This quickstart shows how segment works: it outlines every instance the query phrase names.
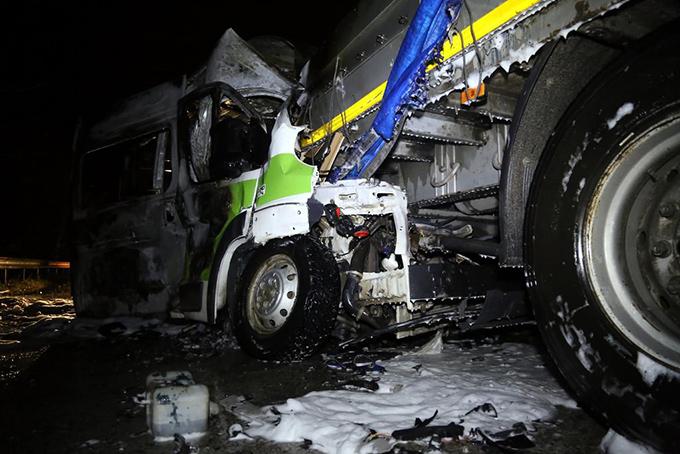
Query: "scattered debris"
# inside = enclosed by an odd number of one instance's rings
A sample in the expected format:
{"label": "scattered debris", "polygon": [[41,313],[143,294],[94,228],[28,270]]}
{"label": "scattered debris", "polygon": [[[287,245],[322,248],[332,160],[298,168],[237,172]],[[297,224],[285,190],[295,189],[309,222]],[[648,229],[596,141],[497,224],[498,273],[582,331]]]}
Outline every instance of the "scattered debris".
{"label": "scattered debris", "polygon": [[174,445],[173,454],[190,454],[199,452],[198,448],[189,444],[184,436],[180,434],[174,434],[173,438],[174,440]]}
{"label": "scattered debris", "polygon": [[274,407],[269,407],[263,414],[263,410],[249,402],[247,398],[243,396],[230,395],[221,400],[219,403],[225,410],[237,416],[243,421],[247,423],[254,421],[264,420],[269,423],[274,424],[280,421],[280,411]]}
{"label": "scattered debris", "polygon": [[392,432],[392,437],[398,440],[416,440],[421,439],[435,435],[439,437],[458,437],[463,435],[465,431],[465,427],[452,422],[447,425],[433,426],[425,426],[415,427],[408,429],[403,429]]}
{"label": "scattered debris", "polygon": [[354,380],[350,380],[345,382],[341,384],[344,388],[349,389],[362,390],[375,391],[379,391],[379,386],[376,380],[367,380],[358,379]]}
{"label": "scattered debris", "polygon": [[422,346],[417,350],[408,355],[432,355],[441,354],[443,350],[443,335],[442,330],[438,330],[434,336],[427,343]]}
{"label": "scattered debris", "polygon": [[231,425],[228,430],[228,432],[229,438],[233,438],[244,432],[243,428],[240,424],[236,423],[236,424]]}
{"label": "scattered debris", "polygon": [[472,413],[476,412],[480,412],[488,414],[497,419],[498,415],[496,408],[491,404],[489,403],[486,403],[482,404],[475,407],[466,413],[465,413],[464,417]]}
{"label": "scattered debris", "polygon": [[534,447],[535,445],[532,439],[527,435],[527,427],[522,423],[516,423],[513,427],[513,429],[501,431],[491,434],[478,428],[475,432],[480,435],[485,442],[506,452],[514,452]]}
{"label": "scattered debris", "polygon": [[85,448],[94,446],[100,443],[100,441],[96,439],[91,439],[84,442],[80,445],[80,448]]}
{"label": "scattered debris", "polygon": [[105,324],[99,327],[97,331],[104,337],[117,337],[126,333],[127,329],[125,325],[120,322],[117,321]]}
{"label": "scattered debris", "polygon": [[416,417],[414,425],[416,427],[423,427],[428,425],[435,419],[438,414],[438,410],[435,410],[434,414],[429,418],[422,420],[420,418]]}

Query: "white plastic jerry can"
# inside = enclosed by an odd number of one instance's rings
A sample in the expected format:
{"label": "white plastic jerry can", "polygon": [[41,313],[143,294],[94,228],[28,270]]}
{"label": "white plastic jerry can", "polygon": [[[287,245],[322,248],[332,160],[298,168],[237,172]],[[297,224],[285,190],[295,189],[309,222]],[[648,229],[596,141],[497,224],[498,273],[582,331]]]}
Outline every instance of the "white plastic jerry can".
{"label": "white plastic jerry can", "polygon": [[207,386],[195,383],[190,373],[186,371],[170,371],[165,373],[157,372],[153,373],[147,377],[147,423],[152,434],[156,440],[171,439],[176,433],[184,436],[199,435],[207,431],[210,408],[209,392]]}

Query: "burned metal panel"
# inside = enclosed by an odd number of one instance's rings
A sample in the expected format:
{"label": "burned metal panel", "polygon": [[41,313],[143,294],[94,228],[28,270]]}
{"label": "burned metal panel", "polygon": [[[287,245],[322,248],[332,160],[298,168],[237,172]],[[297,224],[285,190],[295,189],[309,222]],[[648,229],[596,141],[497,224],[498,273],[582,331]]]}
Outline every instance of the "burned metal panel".
{"label": "burned metal panel", "polygon": [[434,300],[456,299],[474,297],[483,297],[490,288],[497,284],[498,274],[495,264],[486,262],[481,265],[473,265],[466,262],[457,264],[451,263],[428,263],[411,265],[410,272],[411,299],[415,302]]}
{"label": "burned metal panel", "polygon": [[185,217],[192,220],[186,225],[188,232],[188,240],[186,248],[187,259],[187,267],[183,280],[190,282],[201,280],[201,275],[203,271],[211,266],[213,249],[213,241],[220,231],[227,219],[231,200],[228,184],[224,182],[214,182],[203,184],[191,189],[183,191],[182,196],[183,203],[182,208],[189,215]]}
{"label": "burned metal panel", "polygon": [[155,124],[172,121],[176,117],[177,103],[184,93],[182,82],[167,82],[118,101],[105,115],[97,117],[88,117],[85,125],[86,133],[80,139],[83,145],[89,149],[95,146],[105,144],[124,137],[131,137],[137,134],[149,131]]}
{"label": "burned metal panel", "polygon": [[[166,212],[174,201],[161,198],[141,204],[127,204],[102,215],[89,218],[87,223],[77,223],[76,232],[80,236],[75,246],[77,268],[74,292],[76,296],[75,302],[79,313],[98,315],[128,313],[156,313],[165,311],[169,302],[175,298],[176,287],[172,285],[182,267],[181,258],[173,253],[183,241],[180,229],[165,222]],[[86,232],[98,235],[105,224],[107,240],[92,242],[85,238]]]}
{"label": "burned metal panel", "polygon": [[248,39],[247,43],[259,53],[266,62],[270,64],[289,80],[293,81],[297,80],[300,70],[306,61],[303,61],[303,56],[295,47],[291,42],[279,37],[268,35],[263,36],[258,36]]}
{"label": "burned metal panel", "polygon": [[[165,312],[169,303],[176,301],[176,283],[183,267],[182,258],[174,253],[186,241],[176,211],[174,194],[177,179],[173,171],[176,167],[177,158],[172,136],[174,129],[163,124],[154,129],[163,128],[155,134],[160,138],[151,160],[155,174],[143,172],[151,189],[148,193],[125,197],[120,201],[103,200],[102,204],[88,205],[78,196],[74,215],[75,269],[73,274],[75,303],[79,313],[97,316],[111,314],[134,313],[140,314]],[[99,149],[101,153],[120,153],[119,149],[115,146]],[[84,173],[101,168],[80,168]],[[81,178],[80,191],[86,190]],[[105,176],[94,174],[94,178]],[[168,171],[172,177],[166,177]]]}
{"label": "burned metal panel", "polygon": [[294,84],[272,65],[268,64],[257,52],[254,48],[238,36],[233,29],[228,29],[221,38],[208,60],[201,84],[220,82],[228,84],[245,97],[266,96],[283,100],[287,99]]}
{"label": "burned metal panel", "polygon": [[136,245],[129,247],[123,245],[119,247],[81,250],[78,253],[78,269],[76,285],[76,308],[79,314],[93,316],[102,316],[120,314],[139,314],[162,313],[166,311],[168,302],[171,298],[171,289],[167,286],[161,256],[155,246],[143,247]]}

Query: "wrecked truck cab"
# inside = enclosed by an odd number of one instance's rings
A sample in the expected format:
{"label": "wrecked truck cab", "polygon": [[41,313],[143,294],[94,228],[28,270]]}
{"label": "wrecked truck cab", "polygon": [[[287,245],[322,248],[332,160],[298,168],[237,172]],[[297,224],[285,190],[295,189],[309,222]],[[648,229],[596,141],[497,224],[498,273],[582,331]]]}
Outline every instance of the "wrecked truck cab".
{"label": "wrecked truck cab", "polygon": [[170,311],[200,320],[215,321],[214,313],[203,308],[208,291],[207,283],[218,240],[230,235],[236,238],[242,234],[237,227],[245,225],[239,208],[251,206],[248,177],[254,169],[259,169],[267,158],[268,134],[264,126],[289,95],[293,84],[232,30],[227,30],[205,66],[177,81],[165,83],[120,101],[107,110],[84,115],[82,128],[75,140],[78,152],[76,183],[74,187],[74,255],[73,292],[78,314],[98,316],[121,314],[166,314]]}

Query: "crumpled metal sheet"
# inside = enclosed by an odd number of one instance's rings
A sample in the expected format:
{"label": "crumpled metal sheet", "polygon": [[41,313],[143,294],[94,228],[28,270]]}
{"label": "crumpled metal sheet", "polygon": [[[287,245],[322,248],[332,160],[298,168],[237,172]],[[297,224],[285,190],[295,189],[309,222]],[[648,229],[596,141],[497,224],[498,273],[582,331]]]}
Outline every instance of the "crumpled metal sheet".
{"label": "crumpled metal sheet", "polygon": [[224,33],[210,57],[207,64],[204,83],[219,82],[225,82],[246,97],[261,96],[270,96],[282,100],[287,99],[291,92],[294,83],[284,77],[278,70],[268,63],[245,41],[231,28]]}

